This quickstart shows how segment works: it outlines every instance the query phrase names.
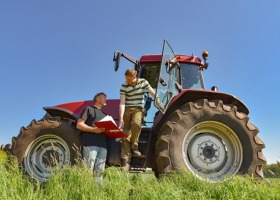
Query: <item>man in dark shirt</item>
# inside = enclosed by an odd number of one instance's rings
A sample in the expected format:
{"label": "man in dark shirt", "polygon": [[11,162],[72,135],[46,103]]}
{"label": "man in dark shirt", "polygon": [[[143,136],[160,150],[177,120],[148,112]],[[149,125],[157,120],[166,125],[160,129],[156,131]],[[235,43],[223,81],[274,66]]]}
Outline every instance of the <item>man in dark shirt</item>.
{"label": "man in dark shirt", "polygon": [[99,93],[94,96],[93,102],[93,106],[89,106],[85,107],[81,113],[77,123],[77,128],[82,131],[82,143],[84,147],[83,157],[87,165],[91,171],[96,175],[99,186],[102,184],[102,177],[101,172],[103,172],[105,168],[105,165],[107,153],[107,136],[102,133],[106,130],[103,128],[98,128],[93,125],[93,122],[98,121],[105,117],[107,115],[101,111],[102,106],[106,105],[106,94],[102,93]]}

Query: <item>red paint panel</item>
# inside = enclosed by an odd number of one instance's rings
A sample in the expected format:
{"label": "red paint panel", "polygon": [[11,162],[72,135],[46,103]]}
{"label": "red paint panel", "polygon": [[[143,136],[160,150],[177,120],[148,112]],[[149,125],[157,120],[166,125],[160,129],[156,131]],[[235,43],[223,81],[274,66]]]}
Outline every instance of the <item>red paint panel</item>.
{"label": "red paint panel", "polygon": [[[58,107],[63,108],[69,110],[78,115],[79,115],[84,107],[93,105],[93,101],[92,100],[88,100],[86,101],[72,102],[58,105],[54,107]],[[107,114],[111,116],[116,120],[120,119],[119,118],[119,104],[120,100],[118,99],[111,99],[107,100],[107,105],[105,106],[103,106],[102,111]]]}
{"label": "red paint panel", "polygon": [[[188,63],[192,64],[201,65],[203,64],[200,58],[196,56],[191,57],[193,56],[181,55],[176,55],[178,62],[183,63]],[[140,62],[141,64],[145,63],[160,62],[161,62],[162,58],[162,55],[158,54],[151,54],[149,55],[144,55],[140,58]]]}
{"label": "red paint panel", "polygon": [[155,55],[143,55],[140,59],[140,63],[153,62],[161,62],[162,58],[162,55],[158,54],[153,54]]}

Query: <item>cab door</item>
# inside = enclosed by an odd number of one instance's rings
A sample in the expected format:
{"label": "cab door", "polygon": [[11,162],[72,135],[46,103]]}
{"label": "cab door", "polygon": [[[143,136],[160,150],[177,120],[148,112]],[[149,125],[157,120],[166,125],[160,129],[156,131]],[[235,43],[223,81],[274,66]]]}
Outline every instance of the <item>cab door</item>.
{"label": "cab door", "polygon": [[159,99],[155,101],[155,105],[162,113],[166,113],[165,112],[171,99],[179,93],[181,88],[181,87],[180,64],[179,64],[173,51],[171,47],[165,39],[164,41],[162,53],[162,58],[158,80],[156,92],[156,97]]}

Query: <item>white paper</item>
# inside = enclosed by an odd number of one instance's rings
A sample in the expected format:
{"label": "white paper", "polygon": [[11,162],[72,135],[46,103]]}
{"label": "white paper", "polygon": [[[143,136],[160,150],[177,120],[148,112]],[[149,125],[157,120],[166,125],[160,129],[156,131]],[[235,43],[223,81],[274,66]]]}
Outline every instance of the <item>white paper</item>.
{"label": "white paper", "polygon": [[111,121],[117,126],[114,120],[111,116],[108,115],[106,116],[99,121]]}

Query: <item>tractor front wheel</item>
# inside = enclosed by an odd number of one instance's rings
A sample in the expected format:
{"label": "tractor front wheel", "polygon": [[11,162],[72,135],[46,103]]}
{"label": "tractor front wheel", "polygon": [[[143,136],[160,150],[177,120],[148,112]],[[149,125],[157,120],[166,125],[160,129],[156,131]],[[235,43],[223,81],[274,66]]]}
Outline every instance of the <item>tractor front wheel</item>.
{"label": "tractor front wheel", "polygon": [[200,179],[215,182],[223,180],[236,174],[252,174],[257,178],[263,178],[262,165],[266,163],[262,150],[265,146],[257,135],[258,129],[249,122],[249,118],[246,114],[238,112],[236,107],[232,105],[225,105],[222,101],[218,100],[209,101],[205,99],[194,102],[186,103],[172,113],[160,129],[156,146],[157,166],[158,174],[164,174],[177,169],[187,169]]}

